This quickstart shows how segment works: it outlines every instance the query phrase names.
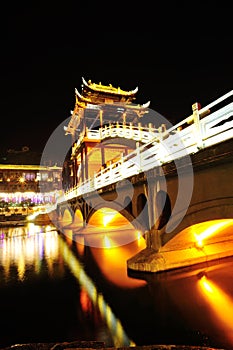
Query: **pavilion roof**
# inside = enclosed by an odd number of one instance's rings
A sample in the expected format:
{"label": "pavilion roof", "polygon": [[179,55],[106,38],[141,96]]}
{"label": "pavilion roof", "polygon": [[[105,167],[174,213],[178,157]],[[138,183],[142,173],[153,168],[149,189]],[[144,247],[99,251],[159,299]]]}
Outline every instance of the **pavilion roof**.
{"label": "pavilion roof", "polygon": [[106,85],[92,83],[90,79],[88,82],[82,77],[83,84],[81,94],[75,87],[75,96],[76,100],[74,109],[71,113],[71,119],[67,127],[65,127],[66,134],[71,133],[73,135],[84,117],[86,121],[86,126],[93,128],[98,121],[99,111],[103,110],[103,123],[115,122],[123,119],[123,114],[127,116],[127,122],[135,122],[146,113],[148,112],[148,108],[150,104],[150,101],[142,105],[132,103],[136,98],[135,96],[138,90],[138,88],[128,91],[123,90],[120,88],[115,88],[110,83],[107,87]]}
{"label": "pavilion roof", "polygon": [[82,76],[83,88],[83,92],[84,94],[93,93],[100,93],[107,94],[115,96],[128,97],[134,98],[138,90],[138,87],[137,87],[133,90],[127,91],[123,90],[119,87],[113,87],[112,84],[106,85],[102,85],[101,81],[99,84],[95,83],[94,83],[90,80],[88,80],[88,83]]}

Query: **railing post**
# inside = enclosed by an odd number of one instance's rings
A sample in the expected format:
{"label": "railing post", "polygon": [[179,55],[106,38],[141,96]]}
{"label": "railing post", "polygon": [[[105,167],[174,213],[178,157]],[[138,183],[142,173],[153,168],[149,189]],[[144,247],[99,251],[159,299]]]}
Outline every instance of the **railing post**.
{"label": "railing post", "polygon": [[101,141],[103,137],[103,128],[102,125],[99,129],[99,137]]}
{"label": "railing post", "polygon": [[152,123],[149,123],[148,125],[148,129],[149,133],[152,133]]}
{"label": "railing post", "polygon": [[159,136],[158,137],[160,142],[164,141],[163,140],[163,130],[162,126],[159,126],[158,130]]}
{"label": "railing post", "polygon": [[127,137],[127,126],[125,120],[123,123],[123,137]]}
{"label": "railing post", "polygon": [[129,126],[130,132],[130,138],[133,138],[133,125],[131,121]]}
{"label": "railing post", "polygon": [[108,135],[108,128],[106,124],[104,127],[104,137],[106,138]]}
{"label": "railing post", "polygon": [[161,127],[160,131],[162,135],[162,140],[166,139],[167,137],[167,133],[166,124],[161,124],[160,129]]}
{"label": "railing post", "polygon": [[203,148],[203,144],[202,133],[200,122],[200,117],[199,113],[200,105],[199,103],[195,103],[192,105],[193,117],[194,125],[195,131],[194,129],[196,140],[196,141],[198,149],[202,149]]}
{"label": "railing post", "polygon": [[117,121],[116,124],[116,133],[119,137],[120,135],[120,130],[119,121]]}
{"label": "railing post", "polygon": [[112,136],[112,124],[110,122],[109,127],[109,135]]}

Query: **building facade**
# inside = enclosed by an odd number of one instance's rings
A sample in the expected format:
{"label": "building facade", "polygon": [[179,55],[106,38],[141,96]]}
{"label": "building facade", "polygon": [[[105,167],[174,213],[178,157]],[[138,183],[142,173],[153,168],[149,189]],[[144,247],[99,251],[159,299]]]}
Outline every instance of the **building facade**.
{"label": "building facade", "polygon": [[32,203],[30,205],[42,205],[49,202],[53,203],[57,192],[60,188],[61,184],[61,168],[56,166],[25,165],[0,164],[0,198],[1,206],[15,206],[20,205],[24,202]]}
{"label": "building facade", "polygon": [[70,154],[65,163],[63,171],[63,182],[65,190],[74,187],[87,180],[110,164],[116,162],[137,148],[137,142],[129,138],[126,142],[123,138],[111,137],[111,130],[114,128],[122,129],[127,128],[130,134],[135,124],[140,131],[140,118],[147,114],[150,102],[140,105],[134,103],[138,89],[127,91],[121,89],[120,87],[116,88],[111,85],[105,85],[93,83],[82,78],[82,88],[81,93],[75,88],[75,105],[68,125],[64,128],[66,135],[71,135],[72,139],[72,148]]}

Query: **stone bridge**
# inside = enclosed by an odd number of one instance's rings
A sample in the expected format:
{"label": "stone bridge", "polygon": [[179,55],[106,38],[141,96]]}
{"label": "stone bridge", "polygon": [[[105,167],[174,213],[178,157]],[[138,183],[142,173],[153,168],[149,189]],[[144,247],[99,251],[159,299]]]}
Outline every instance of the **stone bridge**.
{"label": "stone bridge", "polygon": [[[230,235],[221,232],[212,236],[210,233],[220,227],[233,226],[233,188],[232,184],[233,168],[233,141],[232,137],[233,119],[233,102],[201,119],[207,110],[223,100],[221,99],[198,111],[197,104],[193,104],[193,114],[175,126],[161,134],[154,137],[124,158],[102,170],[92,178],[85,181],[69,191],[57,201],[55,211],[63,225],[75,225],[77,221],[82,222],[84,226],[89,223],[93,215],[103,208],[112,209],[120,213],[137,229],[143,232],[146,242],[146,248],[127,261],[128,268],[133,270],[157,272],[204,262],[228,256],[233,255],[233,247]],[[233,96],[232,90],[226,97]],[[205,245],[202,244],[205,237]]]}

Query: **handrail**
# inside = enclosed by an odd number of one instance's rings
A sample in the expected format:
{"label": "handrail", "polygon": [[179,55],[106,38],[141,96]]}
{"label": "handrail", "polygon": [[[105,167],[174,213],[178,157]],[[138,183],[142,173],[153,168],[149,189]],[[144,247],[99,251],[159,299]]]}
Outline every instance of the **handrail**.
{"label": "handrail", "polygon": [[[95,174],[93,178],[86,180],[77,186],[69,190],[65,194],[66,200],[101,188],[105,186],[153,168],[190,154],[197,153],[200,149],[200,145],[197,140],[201,139],[203,148],[222,142],[228,139],[232,138],[233,121],[231,118],[233,114],[233,101],[225,106],[214,112],[209,114],[202,119],[188,123],[190,121],[190,116],[164,132],[159,134],[159,139],[157,135],[127,155],[121,158],[120,160],[109,165]],[[197,112],[200,114],[233,95],[233,90],[201,109]],[[178,131],[178,129],[187,123],[190,125]],[[65,197],[60,197],[57,202],[62,202]]]}
{"label": "handrail", "polygon": [[117,122],[116,124],[111,124],[101,127],[97,130],[90,129],[86,128],[86,133],[82,133],[79,138],[76,144],[73,148],[72,153],[74,154],[76,150],[85,138],[93,140],[103,140],[110,137],[121,137],[129,139],[132,139],[136,141],[141,141],[142,143],[146,143],[155,137],[159,137],[161,133],[161,128],[155,128],[151,126],[147,127],[141,126],[140,122],[137,127],[131,123],[130,124],[122,123],[122,124]]}
{"label": "handrail", "polygon": [[231,91],[222,96],[216,100],[212,102],[206,106],[200,109],[199,113],[202,113],[208,110],[214,106],[220,103],[230,97],[233,96],[233,90],[231,90]]}

